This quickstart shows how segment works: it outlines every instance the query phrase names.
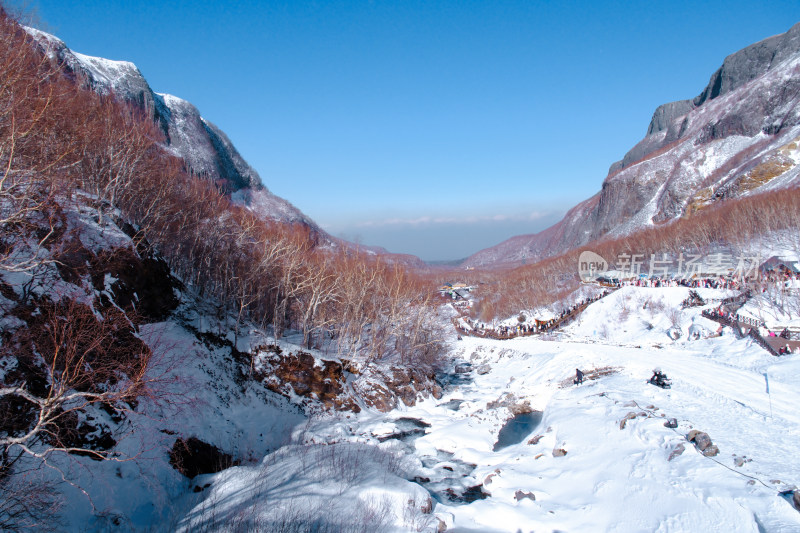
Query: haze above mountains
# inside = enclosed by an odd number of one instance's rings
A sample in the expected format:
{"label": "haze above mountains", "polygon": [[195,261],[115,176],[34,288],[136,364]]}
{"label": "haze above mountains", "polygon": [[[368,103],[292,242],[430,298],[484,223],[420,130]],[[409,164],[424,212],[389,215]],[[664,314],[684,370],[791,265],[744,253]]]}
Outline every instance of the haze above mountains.
{"label": "haze above mountains", "polygon": [[[656,110],[645,138],[612,167],[601,192],[572,209],[562,221],[538,234],[517,237],[470,257],[465,265],[517,264],[560,252],[606,235],[621,235],[653,223],[661,223],[682,215],[690,205],[692,210],[714,198],[727,198],[766,188],[792,185],[797,177],[795,152],[786,148],[797,135],[796,94],[793,89],[796,82],[797,25],[784,36],[770,38],[729,57],[726,63],[697,98],[663,105]],[[221,182],[239,203],[245,203],[266,217],[305,224],[321,232],[316,223],[289,203],[269,192],[256,171],[248,164],[221,130],[203,118],[190,102],[153,91],[139,70],[131,63],[102,60],[70,52],[64,44],[50,38],[55,53],[64,55],[66,63],[83,73],[97,91],[112,91],[152,111],[162,127],[172,150],[181,155],[196,174]],[[463,234],[465,241],[476,235],[480,226],[505,222],[510,228],[537,220],[542,227],[555,221],[556,210],[520,215],[509,209],[507,214],[491,216],[469,213],[461,218],[441,216],[434,221],[438,224],[457,224],[469,218],[475,225]],[[509,189],[516,205],[539,201],[537,191],[520,184],[489,184]],[[741,181],[760,165],[786,170],[753,188],[752,178],[744,186]],[[446,189],[438,200],[444,204],[459,203]],[[418,226],[424,231],[435,217],[418,217]],[[396,217],[407,228],[413,220]]]}

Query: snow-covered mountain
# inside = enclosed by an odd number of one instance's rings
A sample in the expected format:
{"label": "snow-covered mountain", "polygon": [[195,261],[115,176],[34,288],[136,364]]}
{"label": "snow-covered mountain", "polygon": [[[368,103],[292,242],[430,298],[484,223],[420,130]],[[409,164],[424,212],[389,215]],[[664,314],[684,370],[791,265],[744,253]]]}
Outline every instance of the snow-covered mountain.
{"label": "snow-covered mountain", "polygon": [[611,165],[600,192],[571,209],[559,223],[537,234],[517,236],[473,255],[464,262],[465,266],[513,264],[554,255],[603,237],[621,236],[654,225],[672,221],[721,199],[736,198],[773,189],[794,186],[800,182],[800,38],[800,24],[796,24],[788,32],[768,38],[728,56],[698,97],[660,105],[655,111],[644,138],[619,161]]}
{"label": "snow-covered mountain", "polygon": [[175,96],[154,92],[136,65],[130,62],[88,56],[72,51],[63,41],[52,35],[32,28],[25,29],[32,36],[70,73],[82,79],[86,85],[101,94],[113,93],[116,97],[133,104],[150,114],[159,124],[165,136],[167,149],[183,159],[194,174],[217,183],[230,193],[234,202],[246,206],[262,217],[286,223],[305,225],[318,234],[327,236],[315,222],[286,200],[271,193],[264,185],[258,173],[244,159],[224,132],[210,121],[202,117],[198,109],[191,103]]}

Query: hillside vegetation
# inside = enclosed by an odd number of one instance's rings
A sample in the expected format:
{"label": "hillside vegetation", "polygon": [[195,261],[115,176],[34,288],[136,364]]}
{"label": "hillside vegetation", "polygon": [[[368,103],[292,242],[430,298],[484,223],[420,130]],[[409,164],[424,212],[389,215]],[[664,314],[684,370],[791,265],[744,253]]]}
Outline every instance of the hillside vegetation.
{"label": "hillside vegetation", "polygon": [[[154,404],[170,400],[178,366],[191,364],[184,356],[165,358],[171,347],[143,335],[151,324],[168,318],[182,300],[196,298],[215,309],[218,317],[236,316],[231,352],[237,354],[237,338],[255,325],[269,329],[275,342],[288,330],[300,332],[303,345],[340,357],[350,371],[363,372],[375,363],[389,363],[433,372],[444,350],[440,328],[433,321],[433,297],[428,284],[402,267],[349,247],[321,247],[307,226],[282,224],[261,218],[230,200],[216,184],[193,175],[184,162],[166,149],[162,130],[147,113],[108,94],[94,93],[83,78],[47,52],[4,11],[0,9],[0,324],[0,527],[45,527],[38,518],[56,512],[57,498],[48,488],[23,481],[33,458],[46,465],[55,454],[75,454],[101,460],[120,460],[113,433],[95,421],[94,409],[101,409],[118,424],[144,400]],[[255,352],[251,353],[249,376],[255,377]]]}

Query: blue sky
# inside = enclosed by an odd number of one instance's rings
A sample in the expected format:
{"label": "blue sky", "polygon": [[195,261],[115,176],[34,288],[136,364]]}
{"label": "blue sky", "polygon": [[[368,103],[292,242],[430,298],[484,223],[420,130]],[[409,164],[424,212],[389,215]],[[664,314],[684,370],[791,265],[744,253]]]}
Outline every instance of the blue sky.
{"label": "blue sky", "polygon": [[536,232],[555,222],[570,207],[598,191],[610,165],[642,138],[656,105],[697,95],[728,53],[787,29],[800,20],[800,2],[724,2],[634,1],[612,2],[330,1],[242,2],[197,1],[149,2],[33,0],[43,26],[80,53],[135,62],[155,91],[173,94],[194,103],[205,117],[223,129],[273,192],[289,200],[333,234],[429,260],[458,259],[517,234]]}

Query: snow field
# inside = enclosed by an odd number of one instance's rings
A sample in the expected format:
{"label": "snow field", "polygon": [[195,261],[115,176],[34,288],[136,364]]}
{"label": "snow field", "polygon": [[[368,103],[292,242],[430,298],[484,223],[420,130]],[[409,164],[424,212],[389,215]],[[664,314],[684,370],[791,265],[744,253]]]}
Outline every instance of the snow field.
{"label": "snow field", "polygon": [[[426,434],[401,447],[420,459],[450,453],[452,461],[476,464],[465,485],[480,483],[491,496],[466,505],[435,495],[434,515],[456,531],[720,531],[796,531],[800,526],[800,515],[776,493],[794,485],[800,477],[798,428],[800,423],[795,407],[800,399],[794,383],[800,368],[800,357],[774,358],[748,340],[737,340],[728,332],[716,338],[687,341],[688,328],[699,322],[709,329],[715,325],[699,316],[699,307],[680,312],[681,338],[674,342],[666,333],[670,323],[632,304],[627,322],[619,322],[619,301],[663,301],[665,311],[678,306],[690,291],[684,288],[627,288],[591,305],[578,323],[569,326],[560,341],[521,338],[505,341],[465,338],[455,344],[460,356],[476,365],[488,363],[492,370],[450,391],[440,400],[430,399],[388,414],[363,412],[345,423],[333,419],[315,422],[313,432],[321,439],[327,433],[337,438],[370,439],[393,432],[392,421],[404,416],[429,422]],[[492,452],[500,428],[520,406],[543,411],[542,423],[518,444]],[[707,432],[721,452],[714,458],[705,457],[684,437],[692,428]],[[602,343],[591,333],[604,322],[631,328],[615,339],[626,345]],[[570,384],[576,368],[587,370],[610,367],[616,371],[576,387]],[[645,383],[657,365],[674,381],[672,389],[664,390]],[[726,292],[700,289],[703,298],[722,298]],[[674,430],[664,426],[665,419],[675,417],[680,425]],[[657,327],[634,327],[643,317]],[[534,494],[535,500],[516,497],[519,491]],[[685,450],[670,461],[669,456],[682,444]],[[771,396],[766,394],[764,372],[769,376]],[[420,471],[424,476],[447,462]],[[555,457],[554,449],[566,450],[566,455]],[[456,411],[451,400],[462,400]],[[620,421],[633,414],[620,430]]]}

